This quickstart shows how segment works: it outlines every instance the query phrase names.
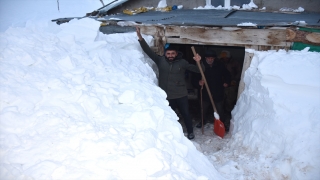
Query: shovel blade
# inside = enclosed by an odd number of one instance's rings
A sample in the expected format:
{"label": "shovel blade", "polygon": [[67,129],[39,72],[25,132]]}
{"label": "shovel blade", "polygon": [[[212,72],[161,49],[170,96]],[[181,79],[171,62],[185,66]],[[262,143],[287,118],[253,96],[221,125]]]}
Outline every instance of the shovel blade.
{"label": "shovel blade", "polygon": [[222,138],[224,137],[225,133],[225,127],[223,123],[223,121],[222,123],[219,119],[215,119],[214,124],[214,130],[213,130],[216,135]]}

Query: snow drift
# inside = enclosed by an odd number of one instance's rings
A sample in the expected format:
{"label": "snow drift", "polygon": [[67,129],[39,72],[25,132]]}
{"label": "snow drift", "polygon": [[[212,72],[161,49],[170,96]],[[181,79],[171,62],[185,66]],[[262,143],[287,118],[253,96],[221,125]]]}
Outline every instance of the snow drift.
{"label": "snow drift", "polygon": [[[0,118],[1,158],[0,171],[1,179],[29,178],[38,179],[84,179],[88,178],[109,179],[145,179],[149,177],[171,179],[196,179],[200,177],[206,177],[212,179],[220,177],[212,165],[203,154],[199,153],[190,141],[185,138],[181,126],[177,121],[177,116],[168,105],[165,93],[157,86],[155,74],[150,66],[151,61],[145,58],[139,45],[135,33],[119,35],[104,35],[98,32],[100,22],[90,19],[82,19],[58,26],[47,27],[28,24],[26,28],[9,28],[5,33],[1,33],[0,79],[1,83]],[[150,37],[145,37],[149,43]]]}
{"label": "snow drift", "polygon": [[275,179],[318,179],[320,175],[319,171],[320,167],[320,124],[319,120],[320,114],[320,53],[306,51],[291,51],[287,52],[283,50],[262,52],[256,51],[247,51],[255,53],[249,69],[245,72],[245,89],[232,113],[234,121],[233,139],[230,146],[238,150],[247,147],[245,152],[251,154],[252,157],[258,156],[256,160],[260,166],[264,166],[265,170],[269,169],[269,174],[266,178]]}

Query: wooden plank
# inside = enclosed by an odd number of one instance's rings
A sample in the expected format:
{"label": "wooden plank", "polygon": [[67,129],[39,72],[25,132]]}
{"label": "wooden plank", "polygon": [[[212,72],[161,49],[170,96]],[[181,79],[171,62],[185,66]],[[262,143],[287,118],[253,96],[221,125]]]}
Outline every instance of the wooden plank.
{"label": "wooden plank", "polygon": [[[241,75],[241,79],[239,83],[238,94],[237,100],[238,98],[239,100],[239,98],[241,94],[244,90],[245,87],[244,78],[245,71],[250,67],[251,62],[254,55],[254,54],[246,52],[245,53],[245,57],[244,59],[242,71]],[[253,49],[258,50],[258,46],[246,46],[246,49]]]}
{"label": "wooden plank", "polygon": [[156,33],[154,35],[154,46],[158,48],[158,50],[157,54],[162,56],[164,54],[164,50],[163,46],[164,47],[166,43],[166,39],[164,35],[165,33],[164,28],[162,27],[156,27]]}
{"label": "wooden plank", "polygon": [[219,44],[228,43],[234,44],[251,45],[255,45],[284,46],[286,39],[286,31],[281,29],[272,30],[266,29],[241,29],[233,31],[227,31],[220,29],[201,28],[187,27],[181,27],[180,38],[184,38],[198,41],[204,43],[221,43]]}
{"label": "wooden plank", "polygon": [[157,32],[157,26],[138,26],[140,27],[140,31],[142,34],[154,36]]}
{"label": "wooden plank", "polygon": [[168,37],[176,36],[180,36],[180,26],[167,26],[165,29],[165,36]]}
{"label": "wooden plank", "polygon": [[[165,36],[170,37],[178,37],[180,36],[181,28],[186,28],[188,27],[187,26],[176,26],[168,25],[170,26],[166,26],[165,31]],[[203,28],[207,29],[209,27],[197,26],[188,26],[189,27],[198,28]],[[208,29],[220,29],[220,27],[211,27]]]}
{"label": "wooden plank", "polygon": [[287,32],[287,41],[294,42],[300,42],[308,44],[316,45],[319,46],[320,44],[320,33],[313,32],[301,31],[297,29],[293,28],[291,28],[286,30]]}
{"label": "wooden plank", "polygon": [[194,40],[187,39],[183,38],[167,38],[167,43],[178,44],[186,44],[203,45],[209,45],[226,46],[235,46],[242,47],[245,45],[240,44],[224,43],[206,43]]}
{"label": "wooden plank", "polygon": [[313,43],[318,44],[320,44],[320,33],[314,33],[316,32],[308,34],[306,36],[306,40]]}
{"label": "wooden plank", "polygon": [[287,29],[286,32],[286,40],[292,40],[296,37],[296,33],[292,30],[291,29]]}

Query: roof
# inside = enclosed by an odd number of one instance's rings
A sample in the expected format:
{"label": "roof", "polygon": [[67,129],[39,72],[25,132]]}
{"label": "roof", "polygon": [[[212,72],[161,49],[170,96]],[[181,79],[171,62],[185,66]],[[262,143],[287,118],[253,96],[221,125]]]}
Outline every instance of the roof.
{"label": "roof", "polygon": [[285,13],[265,12],[234,10],[231,11],[227,10],[203,9],[204,10],[182,9],[180,10],[174,10],[167,12],[153,11],[149,11],[144,13],[140,13],[135,15],[129,15],[122,13],[107,16],[97,19],[101,21],[104,20],[131,21],[146,24],[161,24],[165,25],[206,26],[237,26],[238,24],[250,22],[250,23],[257,24],[257,26],[286,26],[299,25],[299,22],[304,21],[309,26],[320,26],[320,13]]}

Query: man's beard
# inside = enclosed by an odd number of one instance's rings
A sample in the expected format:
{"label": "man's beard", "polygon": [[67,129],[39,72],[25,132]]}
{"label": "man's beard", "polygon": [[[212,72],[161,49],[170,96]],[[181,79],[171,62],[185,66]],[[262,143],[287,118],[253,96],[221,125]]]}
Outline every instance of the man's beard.
{"label": "man's beard", "polygon": [[165,57],[170,61],[176,60],[175,59],[176,57]]}

